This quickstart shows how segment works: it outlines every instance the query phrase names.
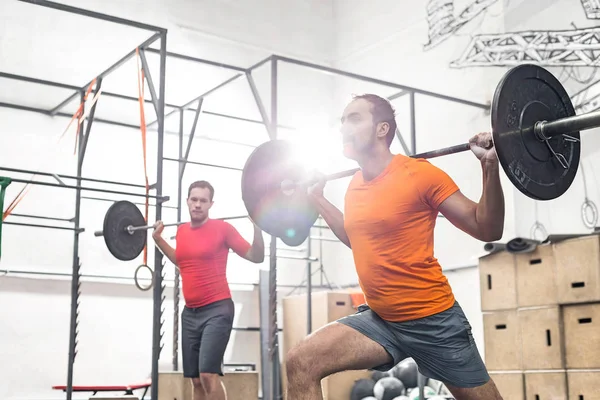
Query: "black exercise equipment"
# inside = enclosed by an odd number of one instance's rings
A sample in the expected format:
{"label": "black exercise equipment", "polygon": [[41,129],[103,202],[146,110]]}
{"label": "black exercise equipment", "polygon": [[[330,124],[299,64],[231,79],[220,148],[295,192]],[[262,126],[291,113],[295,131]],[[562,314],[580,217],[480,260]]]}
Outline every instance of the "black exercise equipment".
{"label": "black exercise equipment", "polygon": [[406,387],[402,381],[395,377],[384,377],[378,381],[375,385],[373,389],[373,393],[377,400],[393,400],[402,395],[406,393]]}
{"label": "black exercise equipment", "polygon": [[510,253],[517,254],[521,254],[530,253],[536,250],[537,246],[541,244],[541,242],[537,240],[525,238],[517,237],[507,242],[506,247],[506,251]]}
{"label": "black exercise equipment", "polygon": [[406,388],[410,388],[418,386],[418,367],[416,363],[411,357],[402,361],[395,366],[391,371],[393,376],[397,378],[403,382]]}
{"label": "black exercise equipment", "polygon": [[354,382],[351,391],[350,396],[350,400],[362,400],[367,397],[374,395],[373,389],[375,384],[371,379],[359,379]]}

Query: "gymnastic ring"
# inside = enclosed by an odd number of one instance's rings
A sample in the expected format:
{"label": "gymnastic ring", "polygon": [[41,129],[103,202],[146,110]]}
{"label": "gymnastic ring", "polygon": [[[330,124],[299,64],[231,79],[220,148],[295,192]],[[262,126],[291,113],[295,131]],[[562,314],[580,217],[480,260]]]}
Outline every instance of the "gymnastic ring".
{"label": "gymnastic ring", "polygon": [[[142,291],[146,291],[150,290],[153,286],[154,282],[153,270],[147,265],[145,264],[141,264],[136,268],[134,276],[134,281],[137,288]],[[138,275],[140,270],[144,269],[144,268],[148,269],[150,272],[152,277],[151,280],[150,284],[146,287],[142,286],[139,281]]]}
{"label": "gymnastic ring", "polygon": [[[582,203],[581,212],[582,220],[584,224],[587,228],[591,229],[595,228],[598,221],[598,211],[595,203],[587,199],[586,198],[583,204]],[[591,211],[592,215],[591,220],[588,216],[587,210]]]}
{"label": "gymnastic ring", "polygon": [[[532,225],[530,232],[530,237],[537,240],[544,241],[548,236],[547,232],[543,224],[537,221]],[[537,232],[541,232],[543,236],[539,239],[536,237],[536,233],[539,233]]]}

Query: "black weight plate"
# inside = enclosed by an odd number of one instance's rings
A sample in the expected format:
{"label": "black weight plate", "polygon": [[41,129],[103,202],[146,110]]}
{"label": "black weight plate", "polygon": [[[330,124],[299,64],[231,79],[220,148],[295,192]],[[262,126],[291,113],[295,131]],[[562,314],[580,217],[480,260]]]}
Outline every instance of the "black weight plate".
{"label": "black weight plate", "polygon": [[291,143],[281,140],[271,140],[260,145],[249,156],[243,169],[242,178],[242,198],[249,215],[252,219],[262,230],[271,235],[280,238],[287,246],[297,246],[303,243],[309,235],[310,229],[318,217],[318,212],[309,202],[305,188],[282,192],[281,183],[286,179],[294,182],[306,180],[308,176],[307,170],[293,160],[293,149]]}
{"label": "black weight plate", "polygon": [[118,201],[110,206],[105,216],[103,226],[103,236],[107,247],[111,254],[118,259],[124,261],[132,260],[139,256],[145,247],[147,238],[147,230],[138,230],[130,234],[126,228],[129,226],[142,226],[146,224],[143,214],[136,205],[128,201]]}
{"label": "black weight plate", "polygon": [[[504,75],[496,89],[492,105],[491,118],[494,145],[501,165],[514,186],[525,195],[536,200],[551,200],[559,197],[569,189],[576,175],[580,157],[580,142],[569,141],[562,135],[555,136],[547,141],[555,152],[563,155],[569,167],[564,168],[545,143],[537,138],[532,129],[537,121],[553,121],[575,115],[574,107],[564,87],[549,71],[536,65],[524,64],[511,69]],[[579,132],[568,135],[580,139]]]}

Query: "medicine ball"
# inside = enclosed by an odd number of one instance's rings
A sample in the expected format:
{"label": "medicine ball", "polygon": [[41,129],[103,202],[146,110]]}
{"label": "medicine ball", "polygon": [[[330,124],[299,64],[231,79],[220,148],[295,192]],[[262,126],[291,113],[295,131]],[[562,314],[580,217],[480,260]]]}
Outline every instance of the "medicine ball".
{"label": "medicine ball", "polygon": [[416,387],[418,384],[418,368],[416,362],[411,358],[407,358],[401,362],[396,365],[392,370],[392,375],[402,381],[407,388]]}
{"label": "medicine ball", "polygon": [[[436,393],[434,389],[428,386],[424,386],[424,397],[429,400],[430,396],[432,396],[436,395]],[[419,394],[419,389],[420,388],[416,387],[409,394],[409,400],[421,400]]]}
{"label": "medicine ball", "polygon": [[370,379],[360,379],[356,380],[351,390],[350,400],[362,400],[367,397],[374,396],[374,388],[375,382]]}
{"label": "medicine ball", "polygon": [[371,375],[372,380],[375,382],[376,382],[385,377],[388,377],[393,376],[391,370],[386,372],[374,370]]}
{"label": "medicine ball", "polygon": [[394,377],[385,377],[376,382],[373,390],[375,397],[379,400],[392,400],[397,397],[405,393],[405,387],[402,381]]}

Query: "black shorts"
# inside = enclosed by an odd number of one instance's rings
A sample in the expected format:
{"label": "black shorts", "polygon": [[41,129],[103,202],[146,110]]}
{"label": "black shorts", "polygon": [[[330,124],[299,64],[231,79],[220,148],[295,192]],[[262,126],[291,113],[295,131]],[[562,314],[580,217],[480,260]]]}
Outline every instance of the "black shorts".
{"label": "black shorts", "polygon": [[372,369],[387,371],[404,359],[410,357],[416,361],[419,371],[425,376],[457,387],[466,388],[479,386],[486,383],[490,378],[476,346],[468,320],[459,304],[455,302],[453,306],[447,310],[427,317],[403,322],[390,322],[382,319],[366,305],[360,306],[357,313],[340,319],[336,321],[353,328],[383,346],[393,358],[393,362]]}
{"label": "black shorts", "polygon": [[223,376],[222,369],[224,354],[227,347],[232,329],[234,314],[234,304],[232,299],[225,299],[197,308],[190,308],[185,306],[181,316],[182,326],[182,349],[183,371],[184,377],[193,378],[199,377],[201,373],[211,373]]}

